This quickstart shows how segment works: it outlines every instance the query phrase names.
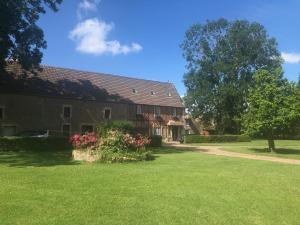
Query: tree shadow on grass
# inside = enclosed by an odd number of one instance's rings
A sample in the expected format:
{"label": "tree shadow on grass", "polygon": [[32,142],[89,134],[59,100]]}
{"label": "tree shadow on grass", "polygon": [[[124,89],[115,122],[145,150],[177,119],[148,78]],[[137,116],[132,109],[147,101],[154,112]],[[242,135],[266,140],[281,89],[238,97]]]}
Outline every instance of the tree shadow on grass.
{"label": "tree shadow on grass", "polygon": [[19,168],[28,167],[47,167],[63,165],[75,165],[80,164],[79,162],[72,160],[71,153],[71,151],[45,151],[41,152],[33,151],[9,151],[7,152],[0,152],[0,164],[6,165],[10,167],[21,167]]}
{"label": "tree shadow on grass", "polygon": [[[278,149],[274,150],[274,153],[286,155],[300,155],[300,150],[294,149],[280,148],[276,148]],[[268,148],[248,148],[248,149],[253,151],[257,153],[271,153]]]}

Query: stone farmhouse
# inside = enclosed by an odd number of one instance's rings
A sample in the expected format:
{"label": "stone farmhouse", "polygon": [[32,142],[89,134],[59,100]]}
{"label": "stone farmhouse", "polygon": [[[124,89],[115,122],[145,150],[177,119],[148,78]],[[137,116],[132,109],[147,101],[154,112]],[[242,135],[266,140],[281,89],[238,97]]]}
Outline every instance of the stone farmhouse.
{"label": "stone farmhouse", "polygon": [[168,82],[161,82],[100,73],[88,72],[48,66],[41,66],[41,70],[25,71],[16,63],[10,63],[7,67],[5,74],[1,74],[0,87],[0,135],[5,136],[14,135],[20,132],[39,130],[48,130],[51,135],[69,135],[75,133],[94,130],[96,126],[100,125],[111,120],[125,120],[133,122],[136,128],[136,131],[146,135],[162,135],[163,139],[167,141],[177,141],[185,131],[185,122],[184,115],[185,109],[181,99],[174,85]]}

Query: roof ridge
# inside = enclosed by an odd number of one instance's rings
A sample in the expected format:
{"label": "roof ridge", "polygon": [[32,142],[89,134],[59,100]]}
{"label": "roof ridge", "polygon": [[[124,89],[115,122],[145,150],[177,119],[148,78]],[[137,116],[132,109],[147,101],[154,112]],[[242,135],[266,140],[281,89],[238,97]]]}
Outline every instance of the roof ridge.
{"label": "roof ridge", "polygon": [[53,66],[42,64],[41,67],[46,67],[54,69],[59,69],[66,70],[89,74],[92,75],[97,75],[95,74],[101,75],[115,77],[125,78],[135,80],[139,80],[152,82],[171,85],[176,86],[171,82],[167,82],[154,80],[138,78],[130,77],[122,75],[111,74],[107,73],[97,72],[81,70],[79,69],[67,68],[55,66]]}

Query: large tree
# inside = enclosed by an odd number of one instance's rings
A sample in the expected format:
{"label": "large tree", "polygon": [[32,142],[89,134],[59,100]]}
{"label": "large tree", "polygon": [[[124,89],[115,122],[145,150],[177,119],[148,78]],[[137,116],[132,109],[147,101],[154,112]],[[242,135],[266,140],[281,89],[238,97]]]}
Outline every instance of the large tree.
{"label": "large tree", "polygon": [[40,15],[45,13],[45,5],[57,12],[58,6],[63,0],[0,0],[0,71],[4,69],[7,60],[16,60],[26,69],[30,69],[37,66],[41,62],[42,54],[41,49],[46,48],[46,40],[45,42],[42,29],[36,25],[37,20],[39,19]]}
{"label": "large tree", "polygon": [[299,127],[300,117],[299,99],[297,95],[297,88],[295,83],[290,83],[282,77],[282,69],[278,69],[273,71],[263,70],[257,71],[254,76],[255,83],[254,87],[250,89],[250,93],[247,102],[249,106],[247,111],[243,116],[243,128],[246,133],[263,137],[268,140],[269,148],[271,151],[275,149],[275,145],[274,140],[279,137],[294,130]]}
{"label": "large tree", "polygon": [[184,77],[184,82],[187,89],[187,94],[185,98],[186,105],[193,116],[201,118],[203,122],[209,123],[213,122],[218,133],[239,133],[241,128],[240,124],[241,116],[247,107],[246,101],[249,89],[253,84],[253,75],[258,69],[265,68],[274,68],[280,66],[281,62],[280,52],[277,49],[277,44],[274,38],[270,38],[263,26],[257,23],[251,23],[245,20],[238,20],[231,22],[224,19],[220,19],[216,21],[209,21],[204,24],[197,24],[192,26],[186,33],[185,38],[181,46],[184,56],[187,61],[187,72]]}

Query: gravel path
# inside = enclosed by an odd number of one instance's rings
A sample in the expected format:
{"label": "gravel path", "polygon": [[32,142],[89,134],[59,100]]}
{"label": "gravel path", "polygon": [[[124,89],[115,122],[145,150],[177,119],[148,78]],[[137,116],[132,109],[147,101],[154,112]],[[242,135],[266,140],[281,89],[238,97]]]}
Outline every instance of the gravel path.
{"label": "gravel path", "polygon": [[221,147],[215,146],[195,146],[187,144],[173,143],[167,143],[164,145],[179,148],[188,149],[190,150],[199,151],[206,154],[217,155],[222,156],[233,157],[250,159],[268,161],[276,162],[289,164],[300,165],[300,160],[292,159],[278,158],[280,157],[265,156],[248,154],[235,152],[225,151],[227,150],[222,150]]}

